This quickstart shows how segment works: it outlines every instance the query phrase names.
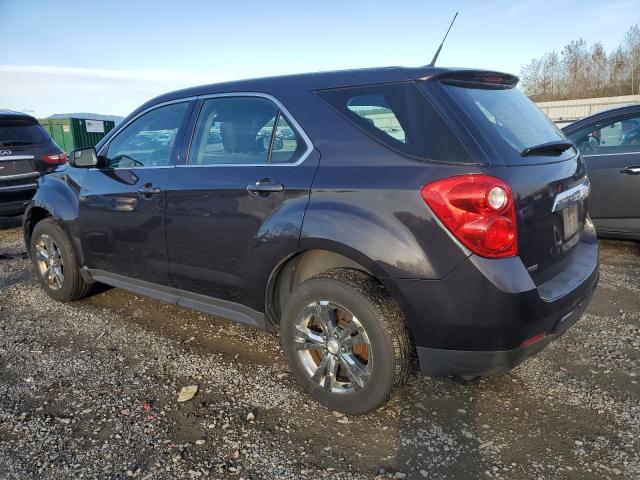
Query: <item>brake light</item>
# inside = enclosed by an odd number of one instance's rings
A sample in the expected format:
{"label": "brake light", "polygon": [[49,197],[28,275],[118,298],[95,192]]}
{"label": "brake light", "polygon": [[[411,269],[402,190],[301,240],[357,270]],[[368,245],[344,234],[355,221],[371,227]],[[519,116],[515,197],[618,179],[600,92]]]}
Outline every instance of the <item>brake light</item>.
{"label": "brake light", "polygon": [[489,258],[503,258],[517,255],[517,231],[515,215],[515,205],[512,192],[507,183],[495,177],[474,174],[450,177],[424,185],[420,192],[423,199],[449,231],[465,246],[478,255]]}
{"label": "brake light", "polygon": [[63,164],[67,162],[67,154],[63,152],[63,153],[58,154],[54,154],[44,155],[43,158],[44,162],[48,163],[49,164]]}

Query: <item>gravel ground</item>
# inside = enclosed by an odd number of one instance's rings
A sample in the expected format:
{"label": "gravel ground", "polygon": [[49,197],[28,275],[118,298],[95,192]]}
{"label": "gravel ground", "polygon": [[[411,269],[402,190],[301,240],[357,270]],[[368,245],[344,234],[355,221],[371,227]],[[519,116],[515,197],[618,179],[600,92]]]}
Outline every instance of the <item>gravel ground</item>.
{"label": "gravel ground", "polygon": [[[289,375],[276,336],[116,289],[98,288],[91,297],[68,305],[51,301],[37,285],[25,255],[18,220],[0,219],[0,478],[243,478],[247,479],[388,478],[576,478],[640,478],[640,243],[602,242],[601,282],[590,308],[578,324],[540,354],[504,376],[467,384],[445,379],[412,378],[386,407],[363,417],[348,417],[325,409],[304,395]],[[176,401],[181,387],[198,384],[197,396],[183,404]]]}

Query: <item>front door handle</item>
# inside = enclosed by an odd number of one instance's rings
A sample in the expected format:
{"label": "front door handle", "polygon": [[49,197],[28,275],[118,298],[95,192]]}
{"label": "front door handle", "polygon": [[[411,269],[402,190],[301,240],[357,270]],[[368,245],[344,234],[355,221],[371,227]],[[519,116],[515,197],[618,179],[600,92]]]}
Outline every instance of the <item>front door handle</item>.
{"label": "front door handle", "polygon": [[161,191],[161,189],[157,187],[154,187],[151,183],[147,183],[138,189],[137,191],[140,196],[147,197],[153,195],[159,194]]}
{"label": "front door handle", "polygon": [[284,185],[279,183],[273,183],[269,178],[264,178],[248,185],[247,190],[251,193],[255,194],[268,193],[273,193],[282,192],[284,189]]}
{"label": "front door handle", "polygon": [[640,175],[640,166],[629,166],[620,170],[620,173],[623,173],[629,175]]}

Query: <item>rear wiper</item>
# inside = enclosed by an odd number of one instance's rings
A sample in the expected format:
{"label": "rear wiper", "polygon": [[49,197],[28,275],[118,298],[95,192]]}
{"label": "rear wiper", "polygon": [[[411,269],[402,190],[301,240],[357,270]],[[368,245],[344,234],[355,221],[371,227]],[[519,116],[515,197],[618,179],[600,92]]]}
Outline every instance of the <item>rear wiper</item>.
{"label": "rear wiper", "polygon": [[30,141],[12,140],[14,141],[4,141],[0,142],[0,146],[18,146],[31,145],[34,143]]}
{"label": "rear wiper", "polygon": [[550,154],[554,154],[558,155],[572,147],[573,145],[570,141],[566,140],[559,140],[541,144],[536,146],[525,148],[521,153],[521,157],[530,156]]}

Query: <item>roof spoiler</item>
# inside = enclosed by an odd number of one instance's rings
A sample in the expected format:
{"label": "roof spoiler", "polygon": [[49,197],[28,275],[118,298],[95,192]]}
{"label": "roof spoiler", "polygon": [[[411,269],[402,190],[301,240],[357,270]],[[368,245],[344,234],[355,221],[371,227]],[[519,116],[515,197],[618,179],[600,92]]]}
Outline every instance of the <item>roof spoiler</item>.
{"label": "roof spoiler", "polygon": [[434,73],[420,78],[420,80],[437,80],[445,84],[464,87],[468,87],[502,89],[510,89],[516,86],[519,81],[518,77],[514,75],[501,72],[477,70],[447,70]]}

